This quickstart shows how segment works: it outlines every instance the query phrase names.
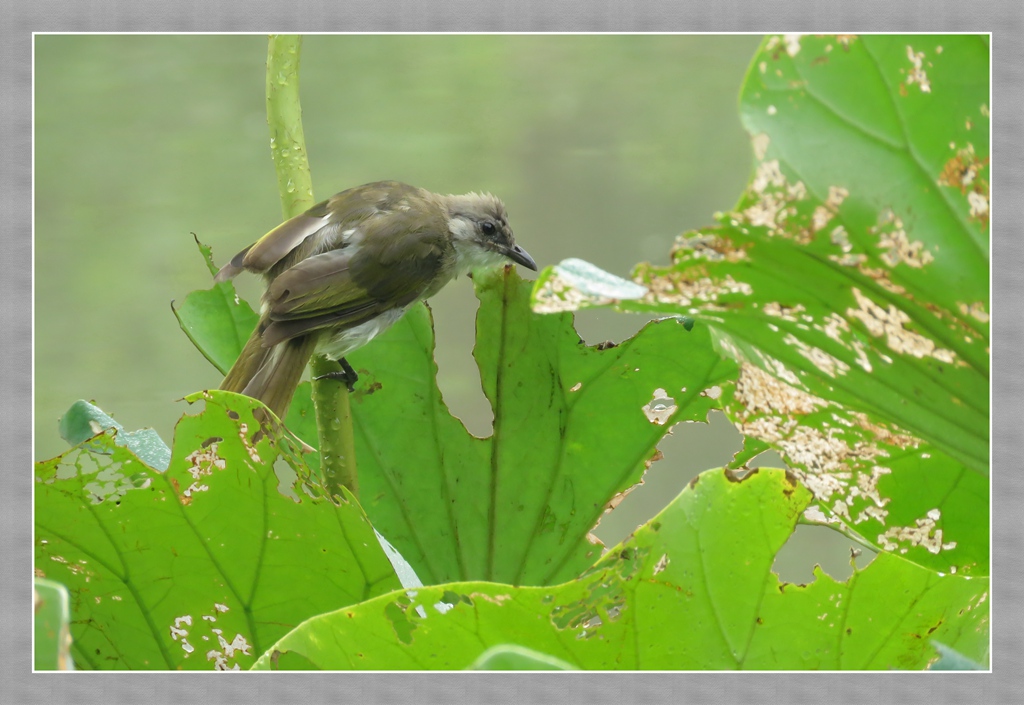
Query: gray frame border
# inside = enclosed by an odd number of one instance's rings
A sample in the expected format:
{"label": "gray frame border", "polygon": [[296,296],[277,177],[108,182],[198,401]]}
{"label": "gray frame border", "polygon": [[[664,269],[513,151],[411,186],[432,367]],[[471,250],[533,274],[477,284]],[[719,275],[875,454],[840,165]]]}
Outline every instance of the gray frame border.
{"label": "gray frame border", "polygon": [[[211,0],[205,4],[104,0],[82,3],[39,0],[6,10],[3,30],[3,155],[0,213],[6,255],[0,258],[4,339],[0,368],[6,400],[2,413],[6,456],[13,461],[2,477],[3,559],[10,568],[2,572],[4,638],[0,643],[6,690],[16,702],[173,702],[200,697],[218,702],[503,703],[750,702],[1017,702],[1024,685],[1024,670],[1017,664],[1024,597],[1024,530],[1015,519],[1024,503],[1024,483],[1018,458],[1024,438],[1020,397],[1024,394],[1024,366],[1018,361],[1024,345],[1024,241],[1010,223],[1024,222],[1020,200],[1024,187],[1024,100],[1024,11],[1012,2],[935,0],[898,3],[891,0],[864,0],[855,3],[769,0],[761,3],[654,0],[586,2],[582,0],[447,0],[415,3],[409,0],[360,0],[343,4],[314,0],[269,1]],[[656,32],[887,31],[993,32],[993,295],[994,343],[993,428],[993,517],[994,559],[993,674],[643,674],[263,674],[246,676],[244,682],[209,674],[31,674],[28,576],[31,572],[31,443],[31,415],[23,412],[32,404],[32,286],[31,98],[32,32],[263,32],[270,31],[461,31]]]}

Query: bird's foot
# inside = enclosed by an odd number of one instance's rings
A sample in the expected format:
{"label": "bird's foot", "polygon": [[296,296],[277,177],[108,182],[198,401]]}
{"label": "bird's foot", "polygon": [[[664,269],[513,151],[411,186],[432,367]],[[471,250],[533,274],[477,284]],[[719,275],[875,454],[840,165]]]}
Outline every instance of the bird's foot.
{"label": "bird's foot", "polygon": [[354,386],[358,379],[358,375],[349,363],[346,358],[342,357],[337,362],[341,365],[342,369],[336,372],[332,372],[315,377],[316,380],[331,379],[343,382],[350,393],[354,391]]}

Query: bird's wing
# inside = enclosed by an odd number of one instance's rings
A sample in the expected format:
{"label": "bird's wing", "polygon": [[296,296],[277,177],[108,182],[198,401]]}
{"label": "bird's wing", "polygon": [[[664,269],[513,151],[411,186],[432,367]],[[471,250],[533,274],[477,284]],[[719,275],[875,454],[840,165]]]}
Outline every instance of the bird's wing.
{"label": "bird's wing", "polygon": [[389,209],[402,199],[418,193],[419,189],[399,182],[377,182],[346,190],[315,205],[303,213],[288,220],[274,228],[257,241],[237,254],[216,274],[215,281],[220,282],[234,277],[243,270],[258,273],[267,272],[309,237],[319,232],[328,225],[334,225],[336,232],[341,232],[348,228],[357,226],[367,218]]}
{"label": "bird's wing", "polygon": [[423,214],[412,211],[395,210],[370,216],[360,225],[363,235],[360,245],[332,250],[305,259],[281,273],[271,282],[265,297],[267,325],[263,332],[263,343],[266,347],[326,326],[353,327],[393,308],[405,306],[426,294],[451,261],[453,254],[443,215],[423,220]]}
{"label": "bird's wing", "polygon": [[215,281],[219,282],[231,279],[242,271],[265,272],[306,239],[318,231],[329,222],[330,214],[327,210],[328,201],[324,201],[305,212],[281,224],[269,232],[256,242],[235,255],[230,262],[220,269],[215,277]]}

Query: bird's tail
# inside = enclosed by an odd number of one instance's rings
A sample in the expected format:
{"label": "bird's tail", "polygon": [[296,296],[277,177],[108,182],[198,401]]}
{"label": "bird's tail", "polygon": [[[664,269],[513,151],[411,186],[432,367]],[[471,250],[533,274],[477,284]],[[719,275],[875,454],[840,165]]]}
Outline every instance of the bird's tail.
{"label": "bird's tail", "polygon": [[257,326],[219,389],[245,394],[261,401],[283,421],[303,372],[316,346],[316,335],[299,336],[282,342],[269,348],[262,346],[261,326]]}

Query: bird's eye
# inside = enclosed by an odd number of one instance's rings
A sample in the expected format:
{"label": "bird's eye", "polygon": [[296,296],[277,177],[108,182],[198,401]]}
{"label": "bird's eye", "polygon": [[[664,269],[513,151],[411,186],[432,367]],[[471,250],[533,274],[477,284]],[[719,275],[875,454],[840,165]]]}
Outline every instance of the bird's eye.
{"label": "bird's eye", "polygon": [[484,221],[481,225],[481,229],[484,234],[489,236],[495,234],[496,228],[493,222],[489,221]]}

